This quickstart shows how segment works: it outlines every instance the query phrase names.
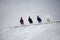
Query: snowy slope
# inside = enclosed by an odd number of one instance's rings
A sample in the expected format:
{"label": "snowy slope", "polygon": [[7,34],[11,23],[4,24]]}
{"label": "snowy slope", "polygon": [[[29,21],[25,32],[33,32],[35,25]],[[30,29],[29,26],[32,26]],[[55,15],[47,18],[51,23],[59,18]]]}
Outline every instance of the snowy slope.
{"label": "snowy slope", "polygon": [[60,23],[52,23],[54,24],[49,24],[37,25],[30,26],[26,27],[14,28],[9,28],[5,30],[3,31],[5,32],[1,32],[0,35],[0,40],[60,40]]}
{"label": "snowy slope", "polygon": [[60,34],[60,23],[54,24],[56,23],[50,24],[37,25],[31,26],[25,26],[24,28],[24,26],[16,28],[10,28],[8,27],[13,27],[17,25],[18,27],[20,25],[19,21],[21,16],[22,16],[24,20],[24,24],[29,24],[28,19],[29,15],[32,19],[34,24],[38,23],[37,22],[37,19],[36,18],[38,14],[42,20],[42,22],[46,22],[46,15],[48,19],[47,13],[48,14],[49,14],[51,21],[54,20],[52,21],[60,20],[60,0],[0,0],[0,40],[60,40],[59,38],[60,36],[59,32]]}
{"label": "snowy slope", "polygon": [[37,34],[35,37],[31,38],[31,40],[60,40],[60,24],[53,24],[50,26],[49,24],[50,27],[42,32]]}

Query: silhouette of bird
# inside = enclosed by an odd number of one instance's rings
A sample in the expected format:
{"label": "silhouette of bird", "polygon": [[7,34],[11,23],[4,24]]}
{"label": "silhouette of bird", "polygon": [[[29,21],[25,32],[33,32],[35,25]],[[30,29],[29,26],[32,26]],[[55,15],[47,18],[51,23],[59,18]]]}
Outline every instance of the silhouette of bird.
{"label": "silhouette of bird", "polygon": [[33,23],[32,18],[31,20],[30,15],[28,19],[29,23]]}
{"label": "silhouette of bird", "polygon": [[21,16],[20,23],[23,24],[24,24],[24,21],[22,17]]}
{"label": "silhouette of bird", "polygon": [[40,22],[42,21],[40,17],[38,15],[37,17],[37,21]]}

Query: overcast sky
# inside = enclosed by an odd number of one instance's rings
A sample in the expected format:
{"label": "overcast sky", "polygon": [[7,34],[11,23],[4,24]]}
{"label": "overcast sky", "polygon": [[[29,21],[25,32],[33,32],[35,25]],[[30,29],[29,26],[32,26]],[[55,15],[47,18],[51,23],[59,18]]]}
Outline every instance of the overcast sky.
{"label": "overcast sky", "polygon": [[[11,26],[11,25],[16,26],[14,25],[19,25],[19,19],[21,16],[25,19],[24,20],[27,20],[30,15],[35,21],[34,17],[35,19],[38,14],[41,18],[42,18],[46,16],[48,14],[54,19],[58,20],[59,18],[60,20],[60,0],[0,0],[0,29],[4,27]],[[24,22],[27,23],[26,21]]]}

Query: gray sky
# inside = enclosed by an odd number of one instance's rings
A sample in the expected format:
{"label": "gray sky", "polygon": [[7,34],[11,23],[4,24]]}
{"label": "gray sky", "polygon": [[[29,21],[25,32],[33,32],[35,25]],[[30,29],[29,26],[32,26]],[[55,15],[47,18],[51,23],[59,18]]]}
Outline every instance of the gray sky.
{"label": "gray sky", "polygon": [[53,19],[58,20],[60,20],[60,0],[0,0],[0,29],[6,27],[13,25],[11,26],[19,25],[19,18],[22,16],[24,19],[26,24],[28,22],[26,21],[30,15],[35,21],[34,17],[35,19],[38,14],[41,18],[42,18],[46,16],[48,13]]}

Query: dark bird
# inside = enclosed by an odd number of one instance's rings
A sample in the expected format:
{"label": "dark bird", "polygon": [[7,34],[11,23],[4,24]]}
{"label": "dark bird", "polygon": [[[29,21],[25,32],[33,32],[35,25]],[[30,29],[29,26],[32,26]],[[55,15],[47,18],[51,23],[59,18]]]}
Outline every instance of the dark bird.
{"label": "dark bird", "polygon": [[29,23],[33,23],[32,19],[29,17],[28,19]]}
{"label": "dark bird", "polygon": [[23,24],[24,24],[24,21],[22,17],[21,16],[20,23]]}
{"label": "dark bird", "polygon": [[37,21],[40,22],[42,21],[40,17],[38,15],[37,17]]}

